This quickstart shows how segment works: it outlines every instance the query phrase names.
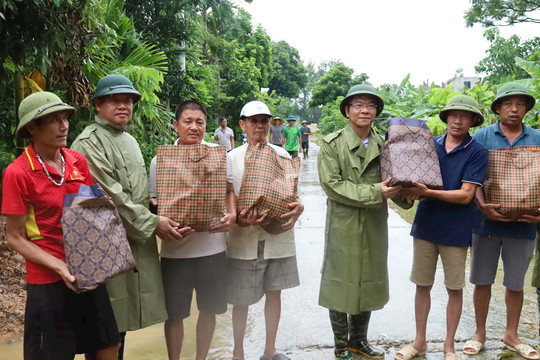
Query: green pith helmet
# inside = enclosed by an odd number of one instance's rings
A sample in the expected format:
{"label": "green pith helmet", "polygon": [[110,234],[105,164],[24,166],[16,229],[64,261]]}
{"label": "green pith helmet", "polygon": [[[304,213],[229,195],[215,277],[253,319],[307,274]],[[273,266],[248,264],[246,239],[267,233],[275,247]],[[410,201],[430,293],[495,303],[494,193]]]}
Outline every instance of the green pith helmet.
{"label": "green pith helmet", "polygon": [[535,104],[535,98],[530,94],[525,86],[519,83],[515,82],[511,82],[503,84],[498,90],[496,98],[494,100],[491,105],[491,110],[496,114],[498,114],[496,110],[497,103],[501,100],[506,97],[512,96],[519,95],[526,97],[527,101],[527,112],[533,108]]}
{"label": "green pith helmet", "polygon": [[141,95],[133,86],[132,82],[126,77],[122,75],[115,74],[111,74],[106,76],[99,80],[96,89],[94,96],[92,97],[92,101],[98,98],[109,95],[118,94],[130,94],[133,99],[133,103],[139,102]]}
{"label": "green pith helmet", "polygon": [[384,107],[384,103],[381,97],[377,93],[374,88],[369,85],[365,84],[358,84],[360,85],[355,85],[348,90],[347,96],[343,100],[340,105],[340,110],[342,114],[346,117],[345,107],[354,96],[363,94],[370,95],[376,98],[377,108],[376,116],[378,116],[382,111]]}
{"label": "green pith helmet", "polygon": [[31,137],[25,127],[27,125],[32,121],[49,114],[62,111],[69,111],[71,117],[75,112],[75,108],[65,103],[56,95],[50,92],[40,92],[34,93],[25,98],[20,104],[18,110],[19,123],[15,135],[24,138]]}
{"label": "green pith helmet", "polygon": [[464,95],[457,95],[449,100],[447,104],[439,113],[439,117],[443,122],[447,123],[448,112],[452,110],[461,110],[468,111],[474,113],[477,117],[477,122],[471,126],[479,126],[484,122],[484,118],[479,108],[479,106],[476,100],[470,96]]}

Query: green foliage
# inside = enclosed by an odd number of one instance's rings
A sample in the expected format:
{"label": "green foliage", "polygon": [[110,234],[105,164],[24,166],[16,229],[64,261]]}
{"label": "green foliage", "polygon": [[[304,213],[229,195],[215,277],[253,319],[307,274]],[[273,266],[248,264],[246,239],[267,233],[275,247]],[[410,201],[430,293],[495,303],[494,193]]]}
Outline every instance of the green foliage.
{"label": "green foliage", "polygon": [[274,101],[275,105],[271,109],[273,116],[278,116],[284,119],[284,123],[286,123],[286,118],[288,115],[295,114],[296,116],[297,110],[291,102],[289,98],[284,97],[280,96],[276,96],[276,98]]}
{"label": "green foliage", "polygon": [[438,111],[438,105],[430,101],[431,91],[437,88],[432,84],[430,91],[426,91],[423,86],[414,87],[410,82],[410,76],[409,74],[404,77],[399,85],[386,85],[379,90],[379,92],[385,104],[381,118],[400,117],[405,117],[423,119],[428,119],[436,115]]}
{"label": "green foliage", "polygon": [[275,70],[274,75],[269,82],[270,93],[274,92],[279,95],[291,98],[295,98],[298,97],[301,88],[305,86],[307,82],[306,70],[301,60],[297,49],[293,48],[285,40],[272,44],[272,56]]}
{"label": "green foliage", "polygon": [[[138,131],[130,132],[134,137],[138,138],[139,146],[144,159],[148,167],[153,157],[156,156],[157,150],[157,145],[168,144],[173,144],[177,137],[176,133],[172,125],[172,117],[166,124],[164,129],[162,129],[159,131],[153,131],[150,125],[148,122],[144,124],[144,128],[142,131]],[[140,138],[139,135],[141,132],[145,134],[143,138]]]}
{"label": "green foliage", "polygon": [[274,76],[274,71],[272,61],[272,50],[270,38],[264,29],[260,26],[258,26],[254,34],[248,38],[247,42],[245,45],[245,57],[255,60],[254,64],[261,74],[257,80],[260,87],[268,87],[269,81]]}
{"label": "green foliage", "polygon": [[540,37],[536,37],[532,39],[521,42],[520,38],[516,34],[507,39],[501,36],[498,28],[492,28],[484,31],[484,37],[491,42],[490,48],[486,52],[486,57],[480,61],[475,68],[476,72],[483,72],[489,74],[484,80],[494,83],[498,83],[507,78],[521,79],[529,77],[528,73],[517,65],[515,61],[515,57],[527,58],[533,54],[536,50],[540,49]]}
{"label": "green foliage", "polygon": [[309,107],[323,106],[333,101],[339,96],[345,97],[348,91],[353,85],[365,82],[368,78],[366,74],[362,74],[353,78],[354,70],[346,66],[342,63],[338,62],[314,85],[311,98],[309,102]]}
{"label": "green foliage", "polygon": [[500,26],[504,26],[527,22],[534,23],[540,23],[540,18],[530,16],[532,15],[538,15],[534,12],[540,9],[540,0],[492,0],[488,1],[482,0],[471,0],[471,8],[465,14],[466,26],[471,27],[477,23],[485,27]]}
{"label": "green foliage", "polygon": [[321,120],[319,124],[319,128],[321,132],[325,135],[331,133],[340,129],[344,127],[348,124],[349,120],[342,115],[340,111],[340,104],[344,97],[345,96],[338,96],[334,101],[327,104],[323,107],[322,112]]}
{"label": "green foliage", "polygon": [[135,87],[142,95],[141,99],[134,108],[134,113],[131,121],[137,128],[136,139],[145,139],[145,129],[148,125],[150,131],[154,132],[164,129],[172,115],[168,109],[160,104],[160,101],[156,94],[164,80],[164,74],[167,70],[166,56],[155,45],[144,42],[136,31],[132,21],[125,15],[123,7],[123,0],[99,0],[105,20],[101,27],[112,36],[104,39],[97,39],[93,46],[88,49],[89,56],[84,69],[86,76],[94,86],[103,77],[109,74],[120,74],[129,78],[133,83]]}
{"label": "green foliage", "polygon": [[[537,99],[540,99],[540,50],[538,50],[526,60],[520,58],[516,58],[516,63],[523,69],[532,77],[520,81],[528,88],[530,93]],[[535,107],[528,112],[525,118],[524,122],[528,125],[535,128],[540,128],[540,106],[537,100]]]}

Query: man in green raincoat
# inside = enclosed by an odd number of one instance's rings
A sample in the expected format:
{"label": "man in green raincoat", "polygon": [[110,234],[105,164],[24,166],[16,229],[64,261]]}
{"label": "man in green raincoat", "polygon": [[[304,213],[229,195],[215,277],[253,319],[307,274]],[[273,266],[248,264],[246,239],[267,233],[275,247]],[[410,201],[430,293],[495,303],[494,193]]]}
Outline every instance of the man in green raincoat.
{"label": "man in green raincoat", "polygon": [[[160,265],[155,234],[163,239],[178,241],[182,238],[183,230],[178,228],[179,224],[167,218],[152,214],[148,208],[149,193],[146,167],[137,141],[125,131],[132,126],[130,122],[134,103],[140,99],[141,95],[133,86],[130,80],[121,75],[107,75],[98,82],[95,95],[92,99],[97,112],[95,123],[86,127],[73,143],[72,148],[85,156],[93,179],[101,185],[114,202],[122,219],[132,251],[138,267],[138,272],[127,272],[107,281],[107,288],[118,326],[123,340],[127,331],[135,330],[163,322],[168,318],[165,309]],[[119,354],[119,359],[123,358],[123,341]]]}
{"label": "man in green raincoat", "polygon": [[380,114],[384,105],[382,99],[370,85],[361,84],[352,87],[340,105],[341,113],[350,120],[344,128],[325,137],[318,156],[318,169],[321,185],[328,197],[325,236],[325,250],[319,299],[319,304],[330,310],[330,318],[335,340],[335,359],[352,359],[351,353],[374,358],[384,358],[384,352],[370,345],[367,340],[367,330],[371,311],[380,309],[387,303],[389,296],[387,266],[387,199],[398,195],[400,187],[388,187],[389,178],[383,182],[381,178],[379,152],[385,140],[372,126],[376,116]]}

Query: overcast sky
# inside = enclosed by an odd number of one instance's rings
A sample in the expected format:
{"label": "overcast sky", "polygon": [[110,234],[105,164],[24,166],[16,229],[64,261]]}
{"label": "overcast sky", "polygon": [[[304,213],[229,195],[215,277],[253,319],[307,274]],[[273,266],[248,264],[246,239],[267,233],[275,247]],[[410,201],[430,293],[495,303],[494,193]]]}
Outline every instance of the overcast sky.
{"label": "overcast sky", "polygon": [[[251,14],[253,25],[261,24],[273,41],[284,40],[299,51],[302,61],[307,64],[310,60],[316,64],[326,60],[340,59],[346,66],[353,68],[356,74],[365,73],[369,76],[369,81],[377,87],[385,83],[400,83],[407,73],[411,73],[411,83],[419,86],[423,81],[434,82],[438,85],[454,76],[458,68],[462,68],[465,76],[483,76],[474,72],[474,66],[486,56],[485,52],[489,47],[489,42],[482,37],[484,29],[477,25],[472,28],[465,28],[464,12],[470,7],[469,0],[335,0],[328,1],[316,0],[254,0],[250,5],[241,0],[234,0]],[[540,36],[540,24],[522,24],[517,26],[501,28],[501,32],[506,38],[516,33],[522,40]]]}

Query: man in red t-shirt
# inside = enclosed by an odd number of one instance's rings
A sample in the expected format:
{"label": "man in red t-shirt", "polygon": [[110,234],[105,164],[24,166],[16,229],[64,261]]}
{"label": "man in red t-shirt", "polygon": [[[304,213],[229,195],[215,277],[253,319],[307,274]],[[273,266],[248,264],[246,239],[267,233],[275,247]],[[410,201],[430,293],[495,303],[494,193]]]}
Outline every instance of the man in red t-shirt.
{"label": "man in red t-shirt", "polygon": [[64,103],[54,93],[40,92],[29,96],[21,102],[19,109],[19,124],[15,134],[20,137],[31,137],[31,143],[19,157],[6,168],[3,177],[2,213],[7,216],[6,228],[8,245],[26,259],[27,300],[25,314],[24,345],[24,360],[45,360],[73,359],[77,353],[97,351],[101,359],[116,359],[120,340],[117,326],[105,286],[101,285],[97,289],[80,294],[74,292],[75,277],[71,274],[65,262],[61,222],[64,194],[77,192],[81,184],[93,184],[86,161],[80,153],[66,148],[68,128],[68,118],[75,112],[75,108]]}

